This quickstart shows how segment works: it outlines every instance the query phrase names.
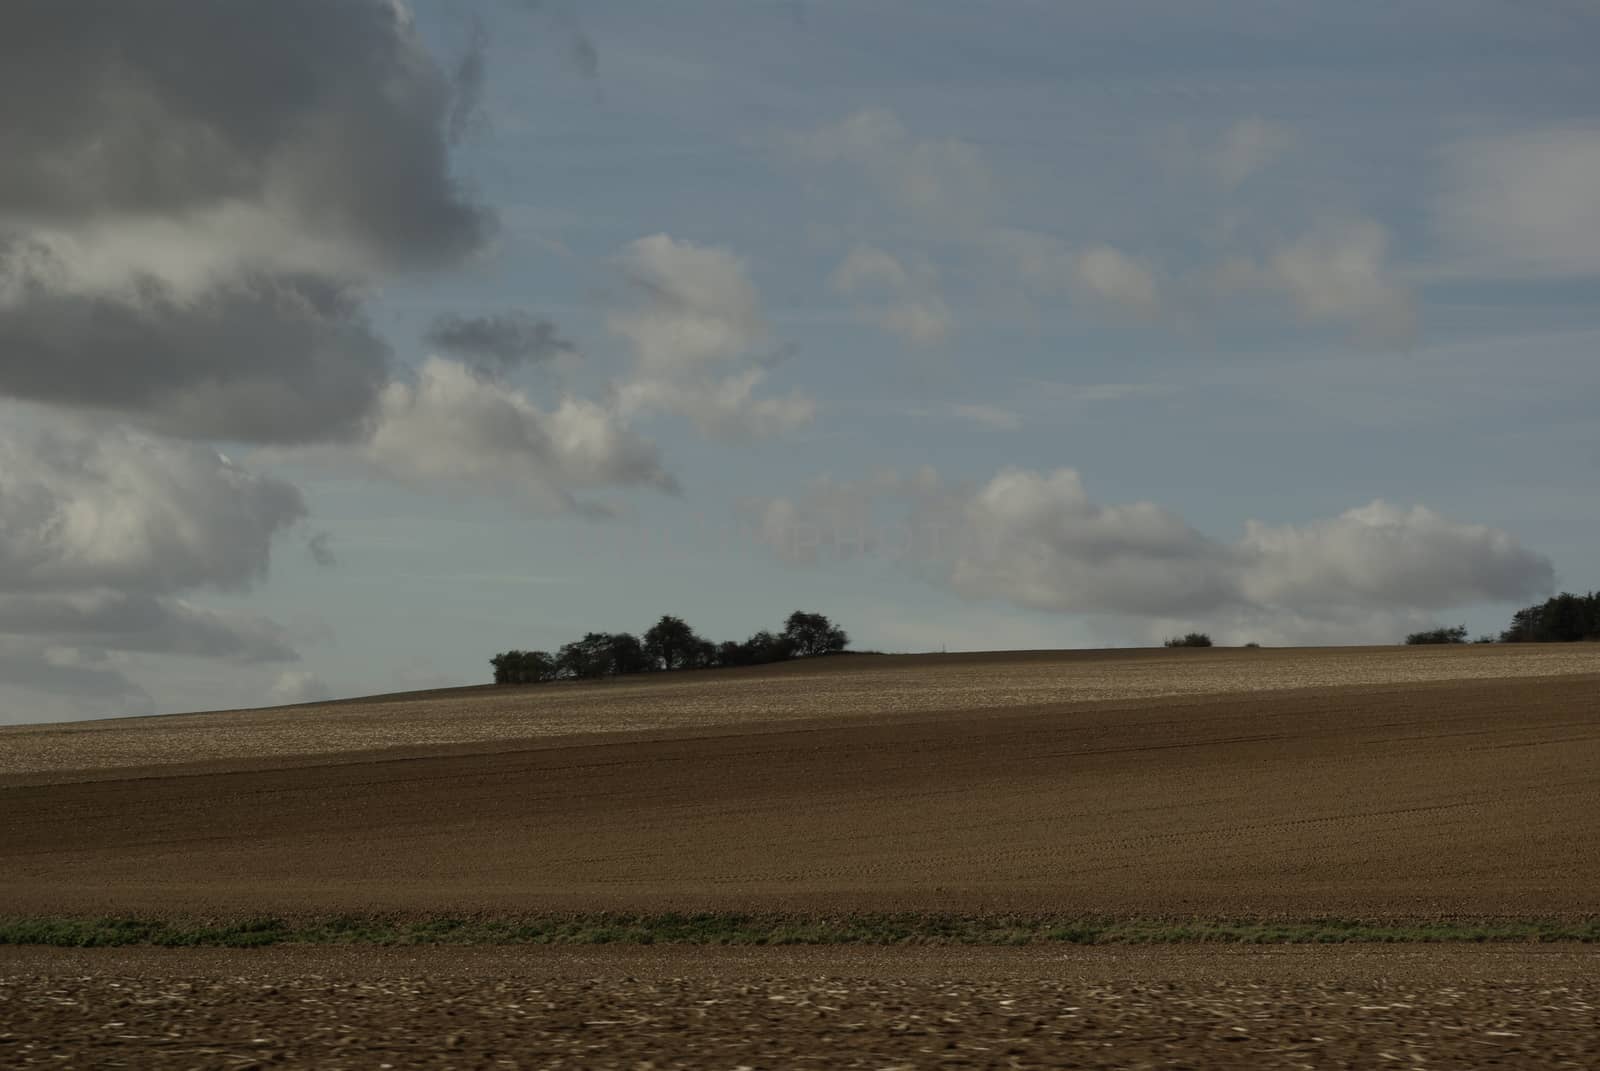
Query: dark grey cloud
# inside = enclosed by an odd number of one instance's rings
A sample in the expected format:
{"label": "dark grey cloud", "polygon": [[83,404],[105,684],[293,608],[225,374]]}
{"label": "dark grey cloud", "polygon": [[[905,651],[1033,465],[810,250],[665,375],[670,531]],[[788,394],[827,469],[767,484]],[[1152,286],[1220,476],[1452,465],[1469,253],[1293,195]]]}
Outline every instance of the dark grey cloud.
{"label": "dark grey cloud", "polygon": [[257,275],[184,296],[148,274],[135,280],[135,294],[51,290],[44,272],[6,271],[4,251],[0,249],[0,290],[9,278],[19,299],[0,303],[0,393],[33,401],[120,411],[153,428],[173,435],[259,442],[291,442],[355,436],[388,376],[389,347],[370,329],[352,287],[310,275]]}
{"label": "dark grey cloud", "polygon": [[487,75],[487,51],[488,37],[482,20],[474,18],[467,48],[458,62],[454,73],[454,95],[448,122],[449,139],[453,143],[457,143],[485,122],[482,105]]}
{"label": "dark grey cloud", "polygon": [[0,129],[0,215],[76,225],[95,216],[181,215],[225,203],[271,201],[302,224],[362,245],[387,262],[410,265],[448,262],[478,246],[488,223],[484,212],[462,196],[450,172],[445,134],[455,98],[452,83],[421,48],[396,5],[379,0],[28,0],[15,0],[0,9],[0,98],[14,103]]}
{"label": "dark grey cloud", "polygon": [[181,600],[136,593],[105,590],[84,593],[10,596],[0,595],[0,632],[77,646],[88,645],[109,650],[232,659],[249,662],[294,661],[298,657],[281,626],[257,614],[220,612],[192,605]]}
{"label": "dark grey cloud", "polygon": [[[116,668],[105,665],[54,662],[44,656],[37,646],[30,644],[13,647],[0,645],[0,690],[6,687],[69,697],[79,702],[94,702],[100,709],[111,708],[117,713],[146,712],[150,706],[149,696]],[[0,723],[44,720],[24,709],[0,711]]]}
{"label": "dark grey cloud", "polygon": [[449,140],[475,112],[483,80],[482,31],[453,79],[422,49],[401,6],[384,0],[141,0],[25,0],[0,7],[0,98],[14,102],[0,134],[0,395],[59,405],[113,410],[149,427],[178,436],[283,443],[356,438],[389,376],[389,351],[363,318],[359,297],[373,280],[393,272],[450,265],[481,247],[492,225],[489,213],[462,194],[450,169]]}
{"label": "dark grey cloud", "polygon": [[479,316],[448,315],[438,318],[427,332],[426,342],[433,347],[481,368],[508,369],[524,363],[540,362],[577,354],[574,344],[560,336],[554,322],[520,311]]}
{"label": "dark grey cloud", "polygon": [[330,532],[324,531],[317,531],[308,536],[305,543],[307,553],[317,565],[324,567],[330,567],[337,564],[337,556],[331,545],[332,536]]}

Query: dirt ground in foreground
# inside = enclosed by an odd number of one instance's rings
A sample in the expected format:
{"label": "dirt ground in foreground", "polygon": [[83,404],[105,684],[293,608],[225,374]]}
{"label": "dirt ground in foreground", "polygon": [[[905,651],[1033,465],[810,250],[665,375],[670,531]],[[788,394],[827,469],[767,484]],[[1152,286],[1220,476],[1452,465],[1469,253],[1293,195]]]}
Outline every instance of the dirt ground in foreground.
{"label": "dirt ground in foreground", "polygon": [[1600,912],[1600,857],[1592,840],[1600,820],[1600,678],[1571,676],[1524,680],[1444,682],[974,712],[876,722],[581,741],[406,758],[356,757],[325,765],[226,772],[183,771],[0,788],[0,902],[10,914],[504,913],[558,910],[933,910],[1213,916],[1591,916]]}
{"label": "dirt ground in foreground", "polygon": [[1600,952],[1592,949],[1340,948],[1311,949],[595,949],[258,950],[237,952],[0,950],[0,1062],[8,1067],[315,1068],[503,1067],[597,1069],[956,1068],[1591,1068],[1600,1063]]}

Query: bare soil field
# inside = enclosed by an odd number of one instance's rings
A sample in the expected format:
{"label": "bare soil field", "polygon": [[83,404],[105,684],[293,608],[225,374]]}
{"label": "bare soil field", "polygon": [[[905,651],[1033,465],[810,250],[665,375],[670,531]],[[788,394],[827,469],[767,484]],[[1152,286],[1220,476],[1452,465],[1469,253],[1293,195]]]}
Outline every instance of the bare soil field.
{"label": "bare soil field", "polygon": [[[862,912],[1043,913],[1167,919],[1591,919],[1600,914],[1600,645],[1566,648],[1121,652],[821,660],[814,664],[579,686],[462,690],[295,708],[0,730],[0,915],[240,919],[257,915],[515,918],[539,912],[755,911],[825,919]],[[1162,947],[412,947],[288,945],[255,950],[0,947],[0,1065],[11,1067],[1061,1068],[1593,1067],[1600,1063],[1600,947],[1593,945]]]}
{"label": "bare soil field", "polygon": [[210,760],[237,760],[241,769],[265,761],[389,749],[409,750],[620,731],[696,732],[823,718],[881,719],[941,712],[973,712],[1100,702],[1397,684],[1600,674],[1600,644],[1507,646],[1069,651],[903,656],[853,655],[753,669],[646,675],[599,683],[465,688],[278,708],[46,725],[0,726],[0,776],[42,772],[120,768]]}
{"label": "bare soil field", "polygon": [[[321,723],[297,712],[213,716],[242,734],[231,760],[200,730],[187,764],[123,774],[40,770],[38,750],[0,795],[0,901],[8,914],[500,913],[572,910],[1015,911],[1208,917],[1585,917],[1600,913],[1600,701],[1600,675],[1572,673],[1595,656],[1590,648],[1549,651],[1190,652],[1071,658],[1010,656],[886,663],[850,660],[733,679],[640,684],[640,694],[740,692],[748,705],[764,689],[831,710],[832,719],[741,723],[734,718],[673,730],[516,740],[286,762],[281,755],[238,769],[255,728],[276,741],[275,718],[301,717],[301,746],[347,744],[329,725],[370,715],[361,703],[321,709]],[[1276,664],[1280,688],[1128,699],[1119,689],[1176,690],[1183,680],[1258,679]],[[629,684],[507,702],[641,702]],[[883,717],[864,715],[875,680],[891,709],[900,701],[979,704]],[[112,725],[59,731],[97,764],[96,731],[117,742],[141,730]],[[1071,689],[1078,677],[1104,679],[1095,701],[1011,702]],[[157,733],[178,738],[199,719],[151,719]],[[1565,675],[1476,675],[1480,667],[1564,670]],[[1365,684],[1289,688],[1332,676]],[[438,720],[469,699],[444,697]]]}
{"label": "bare soil field", "polygon": [[1152,949],[760,949],[278,949],[241,952],[169,950],[0,950],[0,1060],[8,1067],[241,1068],[517,1067],[590,1069],[965,1068],[1591,1068],[1600,1063],[1600,957],[1591,949],[1414,948],[1225,950],[1167,947]]}

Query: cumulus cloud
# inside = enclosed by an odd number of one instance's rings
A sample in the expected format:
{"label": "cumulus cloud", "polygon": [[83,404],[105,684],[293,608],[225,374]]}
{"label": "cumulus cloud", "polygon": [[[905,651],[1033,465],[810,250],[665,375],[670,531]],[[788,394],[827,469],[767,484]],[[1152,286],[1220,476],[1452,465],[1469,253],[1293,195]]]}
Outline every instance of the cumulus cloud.
{"label": "cumulus cloud", "polygon": [[865,245],[853,248],[831,275],[828,283],[837,292],[858,298],[857,313],[888,333],[917,344],[930,344],[942,341],[953,327],[953,316],[937,289],[937,272],[929,262],[921,261],[908,268],[900,259],[881,249]]}
{"label": "cumulus cloud", "polygon": [[632,286],[636,300],[609,316],[610,329],[630,342],[643,372],[671,374],[692,372],[744,356],[769,336],[757,289],[749,279],[744,261],[727,249],[702,246],[658,234],[632,242],[617,259],[625,277]]}
{"label": "cumulus cloud", "polygon": [[627,428],[616,411],[593,402],[568,396],[552,410],[541,409],[521,390],[485,377],[461,363],[433,357],[418,370],[414,381],[396,380],[384,389],[368,439],[354,448],[355,455],[380,474],[419,487],[515,492],[534,504],[553,511],[606,512],[602,506],[578,497],[575,492],[607,486],[643,486],[674,492],[677,484],[662,466],[656,449]]}
{"label": "cumulus cloud", "polygon": [[0,722],[36,722],[67,719],[84,715],[86,702],[94,704],[92,710],[131,714],[150,712],[150,696],[103,656],[50,645],[31,639],[17,639],[0,635]]}
{"label": "cumulus cloud", "polygon": [[258,614],[219,611],[197,606],[183,600],[101,588],[48,594],[0,595],[0,634],[46,636],[110,650],[234,659],[253,662],[293,661],[297,656],[283,627]]}
{"label": "cumulus cloud", "polygon": [[[1303,526],[1248,522],[1242,537],[1228,542],[1201,533],[1172,510],[1151,502],[1104,504],[1090,498],[1077,471],[1006,469],[979,487],[950,486],[929,469],[909,478],[882,475],[855,482],[820,481],[803,496],[754,503],[756,537],[786,561],[812,564],[829,552],[892,553],[960,594],[1038,609],[1142,620],[1152,629],[1179,622],[1228,628],[1242,637],[1257,639],[1389,640],[1392,628],[1449,607],[1545,595],[1553,585],[1553,565],[1503,531],[1447,518],[1420,506],[1400,507],[1379,501]],[[887,521],[880,509],[888,504],[896,509]]]}
{"label": "cumulus cloud", "polygon": [[1589,126],[1557,126],[1463,140],[1446,150],[1440,193],[1435,207],[1434,225],[1443,245],[1470,270],[1484,274],[1600,275],[1600,128]]}
{"label": "cumulus cloud", "polygon": [[247,471],[213,450],[116,427],[91,429],[63,420],[46,433],[21,432],[13,413],[0,429],[0,664],[0,676],[11,686],[142,709],[148,699],[112,654],[129,653],[221,658],[242,662],[284,662],[297,657],[283,628],[257,613],[210,609],[186,597],[199,590],[243,591],[265,577],[273,539],[298,524],[306,510],[294,486]]}
{"label": "cumulus cloud", "polygon": [[447,125],[450,142],[457,143],[483,124],[482,102],[487,75],[487,33],[481,19],[473,17],[469,42],[455,68],[453,98]]}
{"label": "cumulus cloud", "polygon": [[684,416],[706,437],[735,440],[777,436],[794,432],[812,422],[816,409],[814,400],[797,390],[780,396],[758,395],[756,390],[768,376],[763,368],[748,368],[719,378],[700,382],[645,378],[628,381],[617,387],[618,406],[624,413],[668,411]]}
{"label": "cumulus cloud", "polygon": [[1222,294],[1250,293],[1287,296],[1303,318],[1310,322],[1343,324],[1376,342],[1408,342],[1415,333],[1416,311],[1410,289],[1396,278],[1387,261],[1388,233],[1383,226],[1366,218],[1342,222],[1323,222],[1260,261],[1236,256],[1220,265],[1216,277]]}
{"label": "cumulus cloud", "polygon": [[8,5],[0,25],[0,92],[9,100],[29,100],[0,130],[0,215],[65,226],[120,217],[175,219],[232,203],[271,207],[296,234],[333,234],[387,263],[414,265],[448,261],[474,248],[483,236],[484,214],[461,197],[450,173],[443,135],[452,103],[451,85],[417,40],[402,6],[384,0],[282,0],[271,5],[154,0],[134,5],[102,0]]}
{"label": "cumulus cloud", "polygon": [[536,317],[522,310],[474,316],[451,315],[438,318],[427,332],[426,341],[441,352],[460,358],[480,368],[507,370],[526,363],[539,363],[574,358],[577,352],[575,345],[561,336],[555,324],[550,320]]}
{"label": "cumulus cloud", "polygon": [[633,373],[617,386],[618,407],[627,416],[665,410],[689,418],[704,435],[736,439],[787,433],[811,421],[815,402],[797,391],[781,397],[760,396],[755,392],[768,375],[756,352],[771,336],[758,293],[741,258],[726,249],[698,245],[659,234],[632,242],[617,259],[630,288],[628,303],[608,317],[608,328],[628,343],[635,357]]}
{"label": "cumulus cloud", "polygon": [[360,289],[379,273],[452,264],[480,247],[490,227],[488,214],[461,195],[449,168],[448,129],[456,89],[419,43],[401,6],[384,0],[287,0],[269,6],[160,0],[138,5],[80,1],[8,6],[0,17],[0,94],[26,101],[0,133],[0,394],[63,405],[111,409],[174,435],[280,442],[348,437],[354,433],[384,384],[388,353],[359,312]]}
{"label": "cumulus cloud", "polygon": [[234,591],[246,589],[266,574],[272,538],[305,517],[305,505],[299,492],[289,484],[244,470],[213,450],[117,428],[94,431],[72,429],[31,436],[0,431],[0,591],[76,591],[99,588],[160,594],[205,587]]}
{"label": "cumulus cloud", "polygon": [[302,276],[264,276],[236,280],[184,299],[154,277],[122,293],[84,293],[50,285],[38,257],[12,255],[0,247],[0,392],[33,401],[120,411],[154,429],[179,436],[269,442],[354,436],[387,376],[388,348],[370,329],[350,288],[327,280]]}

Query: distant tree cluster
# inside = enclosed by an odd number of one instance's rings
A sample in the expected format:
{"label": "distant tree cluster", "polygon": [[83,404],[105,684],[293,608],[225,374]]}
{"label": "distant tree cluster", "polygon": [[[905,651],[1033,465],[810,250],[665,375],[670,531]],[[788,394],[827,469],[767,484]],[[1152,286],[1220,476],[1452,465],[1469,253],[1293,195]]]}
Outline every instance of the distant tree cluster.
{"label": "distant tree cluster", "polygon": [[[1510,643],[1571,642],[1600,640],[1600,591],[1583,595],[1561,593],[1540,604],[1515,611],[1510,626],[1496,637],[1488,634],[1478,636],[1472,642],[1476,644]],[[1405,638],[1405,644],[1467,644],[1467,628],[1463,625],[1450,628],[1437,628],[1410,634]]]}
{"label": "distant tree cluster", "polygon": [[1466,643],[1468,630],[1465,625],[1451,627],[1443,627],[1411,633],[1407,635],[1404,642],[1408,645],[1445,645]]}
{"label": "distant tree cluster", "polygon": [[1170,648],[1193,647],[1213,647],[1213,642],[1207,633],[1192,632],[1180,637],[1172,637],[1164,641],[1164,646]]}
{"label": "distant tree cluster", "polygon": [[1600,592],[1591,592],[1586,595],[1562,593],[1539,605],[1528,607],[1515,612],[1510,626],[1500,634],[1500,642],[1511,643],[1540,642],[1574,642],[1588,640],[1600,640]]}
{"label": "distant tree cluster", "polygon": [[781,632],[759,631],[746,640],[716,643],[701,637],[681,618],[665,615],[640,637],[630,633],[589,632],[581,639],[563,645],[555,655],[539,651],[510,650],[490,658],[496,684],[527,684],[562,679],[588,679],[647,672],[755,665],[841,652],[849,645],[848,634],[822,614],[798,611],[789,615]]}

